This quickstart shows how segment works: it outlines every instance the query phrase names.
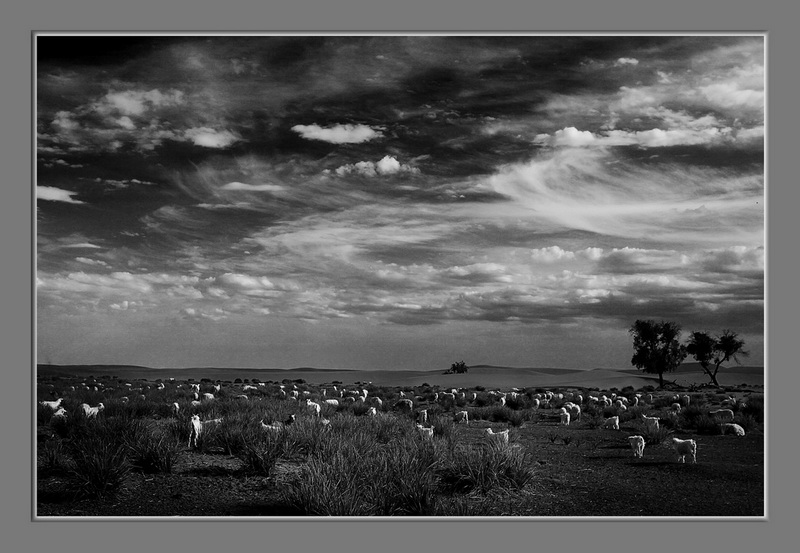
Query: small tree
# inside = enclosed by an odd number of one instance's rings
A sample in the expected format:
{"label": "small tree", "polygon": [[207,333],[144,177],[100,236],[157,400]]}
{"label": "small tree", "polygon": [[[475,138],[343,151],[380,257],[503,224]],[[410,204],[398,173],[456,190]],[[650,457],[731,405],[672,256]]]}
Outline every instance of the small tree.
{"label": "small tree", "polygon": [[628,331],[633,337],[634,354],[631,360],[632,365],[646,373],[659,374],[659,387],[663,388],[663,372],[670,372],[675,370],[687,355],[686,348],[679,343],[679,338],[682,331],[677,323],[661,321],[659,324],[652,320],[637,320]]}
{"label": "small tree", "polygon": [[738,338],[738,334],[726,329],[720,336],[714,337],[705,332],[693,332],[686,347],[686,351],[700,364],[702,369],[710,378],[713,385],[719,386],[716,376],[722,364],[731,359],[739,364],[739,356],[746,357],[750,354],[743,349],[745,341]]}
{"label": "small tree", "polygon": [[463,360],[462,361],[453,363],[450,368],[450,369],[445,372],[445,374],[459,374],[468,372],[468,367]]}

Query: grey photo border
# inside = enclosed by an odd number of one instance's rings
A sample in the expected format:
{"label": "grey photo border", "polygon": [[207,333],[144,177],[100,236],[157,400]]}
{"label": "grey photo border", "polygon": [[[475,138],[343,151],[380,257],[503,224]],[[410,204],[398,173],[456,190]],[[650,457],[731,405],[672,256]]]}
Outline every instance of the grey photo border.
{"label": "grey photo border", "polygon": [[[13,255],[5,270],[3,340],[6,364],[6,390],[30,390],[35,356],[33,304],[35,235],[32,172],[32,52],[27,51],[34,31],[254,31],[252,21],[264,21],[259,30],[278,32],[391,32],[474,33],[487,32],[616,33],[683,32],[766,33],[768,48],[768,270],[767,297],[789,297],[775,275],[791,274],[791,255],[778,259],[774,240],[792,241],[792,232],[774,232],[782,211],[792,206],[784,197],[789,186],[784,151],[792,145],[784,134],[796,110],[786,105],[793,82],[792,62],[791,31],[780,31],[794,19],[780,7],[740,2],[673,2],[668,6],[644,8],[639,2],[562,2],[548,9],[518,2],[479,8],[455,2],[422,2],[377,8],[365,0],[320,5],[298,0],[289,8],[234,2],[228,2],[216,9],[201,9],[195,1],[187,14],[188,2],[140,2],[111,9],[96,0],[75,2],[63,6],[35,0],[8,10],[1,33],[3,66],[12,72],[7,78],[3,120],[11,124],[1,133],[6,164],[3,207],[4,249]],[[208,526],[182,519],[178,523],[136,519],[147,533],[124,538],[131,525],[108,519],[51,523],[34,520],[32,477],[31,454],[32,421],[6,428],[14,454],[3,472],[5,496],[2,506],[4,540],[10,551],[39,550],[58,544],[59,549],[104,550],[112,543],[116,551],[148,547],[142,538],[163,548],[215,549],[235,541],[306,550],[318,544],[340,544],[344,547],[379,546],[383,548],[446,546],[471,551],[508,544],[516,535],[520,546],[569,545],[569,549],[624,547],[633,542],[656,548],[673,549],[689,532],[694,548],[731,551],[786,542],[775,529],[780,521],[786,521],[787,503],[795,479],[783,474],[779,464],[794,457],[781,451],[791,440],[769,443],[767,522],[683,520],[638,521],[609,519],[511,520],[486,519],[413,521],[269,520],[265,530],[236,519]],[[791,301],[767,308],[768,347],[764,365],[772,367],[788,364],[775,347],[785,332]],[[783,436],[775,410],[794,388],[788,381],[798,375],[768,372],[769,434]],[[11,393],[1,402],[6,421],[20,419],[19,413],[31,413],[30,395]],[[566,531],[563,522],[580,522]]]}

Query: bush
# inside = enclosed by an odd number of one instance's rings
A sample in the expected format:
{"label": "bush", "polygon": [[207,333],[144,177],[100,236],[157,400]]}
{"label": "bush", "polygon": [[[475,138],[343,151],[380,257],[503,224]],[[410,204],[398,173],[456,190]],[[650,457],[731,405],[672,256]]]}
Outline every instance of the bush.
{"label": "bush", "polygon": [[697,434],[711,435],[720,433],[720,424],[712,417],[704,414],[696,419],[693,425]]}
{"label": "bush", "polygon": [[458,446],[444,458],[437,471],[441,480],[440,489],[446,493],[466,493],[477,491],[484,493],[499,489],[520,489],[531,481],[533,477],[529,456],[518,446],[510,446],[490,444],[482,444],[478,447]]}
{"label": "bush", "polygon": [[127,442],[128,453],[132,469],[147,473],[171,473],[178,458],[181,446],[177,438],[170,433],[157,428],[152,424],[140,420],[133,423],[134,430],[129,436]]}
{"label": "bush", "polygon": [[127,456],[127,449],[125,443],[127,432],[119,432],[118,424],[107,424],[101,420],[93,421],[67,442],[67,450],[72,460],[67,472],[70,486],[78,497],[98,497],[115,494],[122,486],[131,469]]}
{"label": "bush", "polygon": [[660,424],[658,429],[656,429],[645,427],[641,429],[640,434],[644,437],[646,445],[657,445],[662,443],[674,434],[673,430],[667,428],[661,425]]}

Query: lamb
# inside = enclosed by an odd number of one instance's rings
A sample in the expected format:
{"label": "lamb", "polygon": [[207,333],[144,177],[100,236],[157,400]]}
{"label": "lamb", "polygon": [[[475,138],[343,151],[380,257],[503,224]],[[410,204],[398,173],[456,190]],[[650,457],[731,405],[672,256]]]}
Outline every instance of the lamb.
{"label": "lamb", "polygon": [[642,458],[645,445],[645,440],[643,436],[637,435],[632,436],[628,436],[628,440],[633,451],[633,456],[635,457]]}
{"label": "lamb", "polygon": [[415,427],[418,432],[423,439],[427,439],[429,440],[433,438],[434,432],[434,428],[426,428],[419,424],[416,424]]}
{"label": "lamb", "polygon": [[469,423],[468,415],[468,411],[459,411],[455,413],[455,419],[454,419],[456,423],[460,422]]}
{"label": "lamb", "polygon": [[325,402],[326,405],[329,405],[333,407],[338,407],[339,405],[339,403],[337,399],[326,399]]}
{"label": "lamb", "polygon": [[563,425],[569,425],[570,423],[570,413],[564,408],[561,409],[560,418],[560,424]]}
{"label": "lamb", "polygon": [[602,427],[615,430],[619,430],[619,416],[613,416],[606,419]]}
{"label": "lamb", "polygon": [[306,400],[307,409],[312,416],[321,417],[321,408],[320,404],[314,402],[309,399]]}
{"label": "lamb", "polygon": [[734,419],[734,412],[730,409],[717,409],[708,413],[713,416],[718,420],[722,422],[732,422]]}
{"label": "lamb", "polygon": [[672,438],[673,446],[678,456],[677,462],[684,463],[686,455],[691,455],[692,463],[696,463],[696,459],[697,443],[692,439],[682,440],[678,438]]}
{"label": "lamb", "polygon": [[190,426],[190,431],[188,447],[192,448],[197,448],[197,441],[202,431],[203,426],[201,421],[199,415],[196,414],[191,417]]}
{"label": "lamb", "polygon": [[420,424],[426,424],[428,421],[428,411],[429,410],[425,409],[424,410],[420,410],[417,414],[417,419]]}
{"label": "lamb", "polygon": [[42,406],[48,407],[55,411],[55,410],[59,409],[61,404],[63,400],[63,398],[59,398],[55,401],[43,401],[39,402]]}
{"label": "lamb", "polygon": [[649,417],[643,414],[641,416],[644,423],[648,431],[659,431],[659,417]]}
{"label": "lamb", "polygon": [[81,406],[86,416],[90,418],[95,418],[98,414],[98,413],[104,409],[104,404],[100,403],[95,407],[90,407],[88,404],[84,403]]}
{"label": "lamb", "polygon": [[745,430],[740,425],[733,423],[724,423],[720,425],[720,429],[722,434],[734,434],[737,436],[745,436]]}
{"label": "lamb", "polygon": [[496,432],[490,428],[486,428],[485,431],[488,440],[492,443],[500,445],[507,445],[509,442],[509,430],[500,431]]}

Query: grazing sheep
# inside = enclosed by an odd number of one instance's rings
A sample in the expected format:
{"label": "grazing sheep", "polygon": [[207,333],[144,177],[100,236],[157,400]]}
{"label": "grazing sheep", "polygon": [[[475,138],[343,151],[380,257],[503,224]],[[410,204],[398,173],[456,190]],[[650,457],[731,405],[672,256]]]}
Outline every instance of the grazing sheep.
{"label": "grazing sheep", "polygon": [[192,396],[194,400],[199,400],[200,397],[198,393],[196,392],[192,392]]}
{"label": "grazing sheep", "polygon": [[677,462],[684,463],[686,455],[691,455],[692,463],[696,463],[696,459],[697,443],[692,439],[682,440],[678,438],[672,438],[673,446],[678,456]]}
{"label": "grazing sheep", "polygon": [[681,407],[680,403],[674,402],[676,403],[672,403],[671,407],[671,411],[678,413],[681,411]]}
{"label": "grazing sheep", "polygon": [[506,404],[506,399],[504,396],[500,396],[498,400],[501,406],[505,406]]}
{"label": "grazing sheep", "polygon": [[235,395],[235,399],[240,400],[248,401],[249,399],[247,395],[245,394]]}
{"label": "grazing sheep", "polygon": [[540,407],[540,400],[538,399],[533,399],[531,405],[533,409],[539,409]]}
{"label": "grazing sheep", "polygon": [[90,407],[88,404],[84,403],[81,406],[86,416],[90,418],[95,418],[98,414],[98,413],[104,409],[104,404],[100,403],[95,407]]}
{"label": "grazing sheep", "polygon": [[580,419],[581,415],[581,408],[577,404],[570,402],[564,404],[563,408],[565,408],[570,415],[572,421],[576,421]]}
{"label": "grazing sheep", "polygon": [[195,391],[199,393],[200,391],[200,385],[198,384],[190,384],[191,388]]}
{"label": "grazing sheep", "polygon": [[688,407],[690,403],[691,399],[689,395],[685,395],[681,396],[681,402],[684,407]]}
{"label": "grazing sheep", "polygon": [[215,393],[219,392],[221,389],[221,385],[217,384],[212,387]]}
{"label": "grazing sheep", "polygon": [[64,407],[60,407],[54,412],[53,417],[55,417],[65,419],[68,417],[68,414]]}
{"label": "grazing sheep", "polygon": [[298,398],[299,396],[299,392],[296,390],[292,390],[290,393],[291,397]]}
{"label": "grazing sheep", "polygon": [[408,399],[402,399],[397,401],[394,405],[395,408],[406,411],[411,412],[413,411],[413,402]]}
{"label": "grazing sheep", "polygon": [[447,402],[454,403],[456,399],[454,393],[445,392],[441,394],[440,395],[440,400],[443,402]]}
{"label": "grazing sheep", "polygon": [[257,390],[257,387],[249,385],[244,385],[242,389],[242,391]]}
{"label": "grazing sheep", "polygon": [[204,401],[205,400],[214,400],[215,398],[214,394],[209,393],[205,393],[202,396]]}
{"label": "grazing sheep", "polygon": [[355,398],[351,396],[350,396],[343,399],[343,402],[347,404],[355,403]]}
{"label": "grazing sheep", "polygon": [[472,392],[470,401],[474,401],[473,402],[477,399],[477,393]]}
{"label": "grazing sheep", "polygon": [[653,396],[652,394],[648,394],[646,397],[646,401],[648,404],[652,404],[653,402]]}
{"label": "grazing sheep", "polygon": [[331,421],[327,419],[321,417],[320,422],[324,429],[329,429],[330,427]]}
{"label": "grazing sheep", "polygon": [[426,428],[419,424],[416,424],[415,427],[419,434],[425,439],[432,439],[434,434],[434,428]]}
{"label": "grazing sheep", "polygon": [[659,431],[659,417],[649,417],[643,414],[642,413],[641,417],[648,431]]}
{"label": "grazing sheep", "polygon": [[569,425],[570,423],[570,413],[568,412],[563,408],[562,409],[563,412],[560,413],[560,424],[563,425]]}
{"label": "grazing sheep", "polygon": [[619,416],[613,416],[606,419],[601,427],[615,430],[620,430],[619,423]]}
{"label": "grazing sheep", "polygon": [[190,431],[188,447],[193,448],[197,448],[197,441],[202,431],[203,426],[201,421],[199,415],[196,414],[191,417],[190,426]]}
{"label": "grazing sheep", "polygon": [[55,401],[43,401],[39,402],[42,406],[48,407],[55,411],[55,410],[59,409],[60,406],[63,400],[63,398],[59,398]]}
{"label": "grazing sheep", "polygon": [[326,405],[329,405],[333,407],[338,407],[339,405],[339,401],[336,399],[326,399],[325,402]]}
{"label": "grazing sheep", "polygon": [[179,411],[180,410],[180,406],[177,402],[173,402],[171,406],[171,412],[176,415]]}
{"label": "grazing sheep", "polygon": [[467,411],[459,411],[455,413],[455,417],[454,419],[456,423],[463,422],[469,424],[468,413]]}
{"label": "grazing sheep", "polygon": [[421,424],[426,424],[428,421],[428,411],[429,410],[425,409],[424,410],[420,410],[417,414],[417,421]]}
{"label": "grazing sheep", "polygon": [[374,408],[376,407],[371,407],[367,410],[366,415],[369,416],[376,416],[377,414],[377,410]]}
{"label": "grazing sheep", "polygon": [[372,397],[373,403],[377,405],[377,407],[382,407],[383,405],[383,401],[378,397],[374,396]]}
{"label": "grazing sheep", "polygon": [[201,402],[197,400],[195,400],[191,401],[191,407],[196,407],[201,405]]}
{"label": "grazing sheep", "polygon": [[737,436],[745,436],[745,430],[740,425],[733,423],[724,423],[720,425],[720,429],[722,434],[734,434]]}
{"label": "grazing sheep", "polygon": [[632,436],[628,436],[628,440],[633,451],[633,456],[635,457],[642,458],[645,445],[645,440],[643,436],[637,435]]}
{"label": "grazing sheep", "polygon": [[495,443],[501,445],[507,445],[509,442],[509,430],[500,431],[496,432],[490,428],[486,428],[485,431],[487,438],[491,443]]}
{"label": "grazing sheep", "polygon": [[403,398],[407,397],[406,396],[405,392],[401,390],[400,392],[399,390],[399,397]]}
{"label": "grazing sheep", "polygon": [[280,422],[275,422],[271,424],[265,424],[262,418],[261,423],[262,430],[270,432],[274,434],[280,433],[284,428],[284,424]]}
{"label": "grazing sheep", "polygon": [[321,417],[321,408],[320,404],[314,402],[307,398],[306,403],[308,412],[313,416]]}
{"label": "grazing sheep", "polygon": [[734,412],[730,409],[717,409],[708,413],[721,422],[728,422],[734,420]]}

